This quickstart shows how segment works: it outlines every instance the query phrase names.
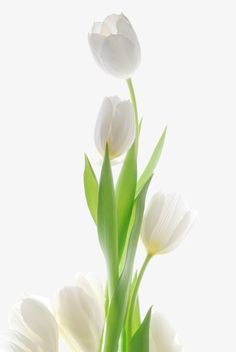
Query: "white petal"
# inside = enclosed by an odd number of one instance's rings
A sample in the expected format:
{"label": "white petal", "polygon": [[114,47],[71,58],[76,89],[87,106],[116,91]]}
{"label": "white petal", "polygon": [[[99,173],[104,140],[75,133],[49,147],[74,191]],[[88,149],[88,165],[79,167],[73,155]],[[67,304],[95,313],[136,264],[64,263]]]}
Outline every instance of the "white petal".
{"label": "white petal", "polygon": [[112,157],[116,157],[124,153],[130,147],[134,140],[135,136],[135,120],[134,113],[132,105],[130,101],[121,101],[116,107],[112,121],[111,131],[109,141],[109,150]]}
{"label": "white petal", "polygon": [[198,214],[196,211],[188,211],[183,217],[179,223],[176,227],[171,238],[167,244],[166,245],[166,246],[160,254],[163,254],[173,250],[185,239],[196,219]]}
{"label": "white petal", "polygon": [[43,341],[42,345],[44,350],[47,351],[56,352],[58,349],[58,332],[57,325],[55,319],[51,313],[46,306],[39,301],[29,298],[27,298],[22,301],[21,308],[22,315],[25,322],[35,334],[37,334]]}
{"label": "white petal", "polygon": [[101,155],[103,155],[105,150],[105,147],[109,137],[111,127],[113,112],[113,106],[111,101],[108,97],[104,98],[104,99],[100,109],[99,112],[95,127],[95,133],[94,137],[96,146]]}
{"label": "white petal", "polygon": [[139,64],[141,56],[140,52],[140,48],[127,38],[122,35],[117,34],[115,35],[111,35],[105,38],[101,49],[100,54],[101,61],[105,70],[109,73],[119,78],[129,78],[136,69]]}
{"label": "white petal", "polygon": [[102,323],[103,325],[104,315],[104,310],[105,296],[104,289],[100,280],[94,273],[90,273],[85,276],[79,273],[78,273],[76,277],[76,283],[78,287],[83,288],[86,292],[88,294],[96,301],[100,303],[99,308],[100,312],[101,310]]}
{"label": "white petal", "polygon": [[150,352],[174,352],[181,351],[182,347],[178,341],[177,335],[174,329],[165,316],[159,313],[155,312],[156,313],[153,313],[151,318],[150,333]]}
{"label": "white petal", "polygon": [[159,221],[160,216],[165,200],[165,194],[161,192],[157,192],[152,198],[150,202],[147,210],[145,214],[142,227],[141,236],[146,246],[148,247],[149,245],[150,238],[156,225]]}
{"label": "white petal", "polygon": [[139,46],[139,44],[137,36],[132,26],[131,25],[123,15],[118,21],[117,24],[117,30],[118,34],[120,34],[129,39],[135,44],[138,46]]}
{"label": "white petal", "polygon": [[169,241],[172,236],[174,230],[186,210],[186,206],[185,203],[180,195],[173,193],[166,195],[164,204],[162,210],[155,227],[150,237],[150,241],[153,242],[158,250],[158,253],[163,250]]}
{"label": "white petal", "polygon": [[0,352],[28,352],[28,351],[21,348],[13,343],[7,342],[9,343],[4,343],[0,345]]}
{"label": "white petal", "polygon": [[1,343],[6,344],[4,345],[18,346],[16,347],[24,351],[31,352],[35,352],[40,351],[39,346],[35,343],[34,343],[29,339],[25,336],[18,332],[13,330],[9,330],[7,333],[2,336],[1,337]]}
{"label": "white petal", "polygon": [[[100,34],[96,33],[89,33],[88,36],[88,40],[90,47],[91,50],[95,60],[100,67],[104,70],[105,70],[105,68],[101,58],[101,51],[106,37]],[[98,28],[95,29],[98,30]]]}
{"label": "white petal", "polygon": [[121,101],[121,99],[117,96],[110,96],[109,99],[111,101],[113,108],[113,115],[114,113],[115,110],[114,110],[116,107]]}
{"label": "white petal", "polygon": [[103,24],[102,22],[94,22],[92,29],[90,33],[99,34],[100,34],[101,29]]}
{"label": "white petal", "polygon": [[99,22],[95,22],[92,28],[91,33],[98,34],[100,34],[104,36],[107,36],[111,34],[109,28],[106,24],[107,23]]}
{"label": "white petal", "polygon": [[13,329],[17,331],[33,342],[40,344],[41,348],[43,352],[57,352],[58,348],[58,331],[56,321],[51,313],[45,305],[39,301],[33,298],[26,298],[22,300],[20,305],[14,307],[10,316],[10,325]]}
{"label": "white petal", "polygon": [[21,301],[20,303],[13,306],[10,313],[9,318],[9,326],[11,330],[15,330],[16,331],[22,335],[27,337],[28,339],[37,343],[41,342],[39,336],[32,331],[27,325],[24,320],[22,316],[21,309]]}
{"label": "white petal", "polygon": [[68,343],[72,344],[74,348],[81,348],[85,352],[94,352],[98,350],[101,335],[103,326],[103,317],[101,317],[101,310],[97,301],[92,297],[82,288],[74,286],[67,286],[58,293],[55,305],[55,309],[58,322],[64,332],[64,335]]}
{"label": "white petal", "polygon": [[114,14],[107,16],[104,21],[105,24],[109,27],[110,33],[111,34],[117,34],[117,25],[118,21],[122,18],[122,15]]}

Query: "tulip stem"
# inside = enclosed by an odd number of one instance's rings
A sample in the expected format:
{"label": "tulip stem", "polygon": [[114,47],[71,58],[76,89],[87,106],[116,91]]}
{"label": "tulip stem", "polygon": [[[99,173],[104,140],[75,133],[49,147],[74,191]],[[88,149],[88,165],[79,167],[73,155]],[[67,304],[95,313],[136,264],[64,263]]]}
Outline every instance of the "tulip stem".
{"label": "tulip stem", "polygon": [[127,78],[127,83],[129,90],[130,96],[134,111],[135,116],[136,130],[136,142],[138,145],[139,129],[139,125],[138,112],[136,98],[134,89],[133,84],[131,78],[129,78],[128,80]]}
{"label": "tulip stem", "polygon": [[127,314],[127,337],[128,343],[129,343],[132,336],[132,325],[134,313],[135,305],[137,300],[139,288],[146,269],[152,257],[150,254],[148,254],[145,259],[139,273],[135,284],[132,293],[131,291],[131,296]]}

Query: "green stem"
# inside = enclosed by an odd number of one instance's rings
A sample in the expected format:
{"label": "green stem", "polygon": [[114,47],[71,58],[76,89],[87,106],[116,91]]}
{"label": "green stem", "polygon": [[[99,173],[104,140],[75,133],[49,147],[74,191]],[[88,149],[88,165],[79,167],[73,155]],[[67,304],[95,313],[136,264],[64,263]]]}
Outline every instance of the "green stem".
{"label": "green stem", "polygon": [[102,334],[100,340],[99,352],[102,352],[103,344],[104,335],[105,327],[105,322],[102,330]]}
{"label": "green stem", "polygon": [[127,317],[127,339],[129,342],[132,336],[132,324],[135,306],[137,298],[140,285],[144,274],[148,264],[150,261],[152,257],[152,256],[148,254],[145,259],[143,264],[141,268],[134,287],[132,293],[128,310]]}
{"label": "green stem", "polygon": [[138,151],[138,147],[139,133],[139,123],[138,112],[136,98],[134,89],[133,84],[131,78],[130,78],[126,80],[129,89],[130,97],[133,106],[135,118],[136,130],[136,136],[135,140],[136,144],[136,151]]}
{"label": "green stem", "polygon": [[136,126],[136,134],[138,130],[139,121],[138,120],[138,114],[137,105],[134,89],[133,84],[131,78],[127,79],[127,84],[129,89],[131,101],[134,109],[135,118]]}

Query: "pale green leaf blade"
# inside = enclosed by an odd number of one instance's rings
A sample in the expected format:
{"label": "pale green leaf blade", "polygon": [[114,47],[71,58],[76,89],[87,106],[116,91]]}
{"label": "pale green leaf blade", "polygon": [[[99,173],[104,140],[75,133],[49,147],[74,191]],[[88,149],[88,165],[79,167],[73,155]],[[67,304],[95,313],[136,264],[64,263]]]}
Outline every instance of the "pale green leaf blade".
{"label": "pale green leaf blade", "polygon": [[141,323],[140,312],[139,298],[137,298],[135,305],[133,318],[132,325],[132,331],[131,331],[133,335],[136,331],[137,331]]}
{"label": "pale green leaf blade", "polygon": [[153,173],[158,162],[160,158],[165,140],[165,138],[167,129],[166,127],[160,138],[156,146],[148,163],[142,174],[139,179],[137,184],[136,195],[137,196],[140,192],[145,184],[149,178]]}
{"label": "pale green leaf blade", "polygon": [[98,200],[97,223],[98,232],[100,244],[104,254],[107,263],[108,281],[109,290],[110,296],[113,292],[117,281],[118,275],[118,248],[117,225],[117,216],[115,195],[112,172],[110,162],[108,148],[106,148],[106,152],[104,158],[99,185]]}
{"label": "pale green leaf blade", "polygon": [[150,326],[151,312],[152,308],[150,308],[145,318],[139,328],[136,332],[131,341],[130,346],[130,352],[149,352],[149,330]]}
{"label": "pale green leaf blade", "polygon": [[[139,301],[138,295],[136,301],[134,304],[134,308],[132,316],[132,321],[129,322],[129,325],[128,323],[128,319],[126,319],[125,329],[128,336],[133,336],[134,334],[138,329],[141,324]],[[133,278],[129,294],[129,299],[127,311],[129,311],[130,310],[131,298],[133,295],[137,280],[137,276],[138,276],[137,272],[136,272]]]}
{"label": "pale green leaf blade", "polygon": [[98,194],[98,182],[95,174],[91,164],[87,156],[85,154],[85,159],[84,180],[84,187],[87,204],[92,217],[95,223],[97,222],[97,214]]}
{"label": "pale green leaf blade", "polygon": [[133,144],[127,154],[125,159],[117,182],[116,191],[117,214],[118,222],[118,234],[119,256],[120,260],[125,246],[130,219],[132,212],[136,190],[137,178],[137,163],[136,158],[135,145]]}
{"label": "pale green leaf blade", "polygon": [[[136,299],[134,310],[132,323],[131,330],[131,337],[137,331],[141,323],[140,310],[139,302],[139,298],[137,296],[137,301]],[[137,279],[137,273],[135,273],[133,280],[131,289],[130,296],[132,296],[134,287],[135,287]]]}

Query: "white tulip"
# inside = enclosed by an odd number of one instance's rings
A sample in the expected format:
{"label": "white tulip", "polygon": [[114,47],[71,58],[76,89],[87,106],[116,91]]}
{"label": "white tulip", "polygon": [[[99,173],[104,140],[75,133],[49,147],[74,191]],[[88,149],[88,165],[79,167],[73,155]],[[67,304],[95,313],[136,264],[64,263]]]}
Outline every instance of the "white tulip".
{"label": "white tulip", "polygon": [[135,132],[136,130],[134,113],[132,105],[129,100],[121,101],[119,97],[116,96],[112,97],[105,97],[101,106],[95,128],[95,132],[94,137],[96,146],[101,155],[104,155],[106,146],[107,143],[109,151],[110,158],[114,158],[126,152],[133,142],[135,138]]}
{"label": "white tulip", "polygon": [[165,316],[155,311],[152,315],[150,324],[149,343],[149,352],[184,352],[184,348],[181,345],[179,341],[176,333],[174,329]]}
{"label": "white tulip", "polygon": [[129,78],[131,75],[137,68],[140,62],[141,56],[141,51],[137,36],[128,19],[122,14],[119,15],[113,14],[105,18],[104,22],[95,22],[88,37],[91,50],[98,65],[106,72],[118,78]]}
{"label": "white tulip", "polygon": [[141,237],[149,255],[163,254],[176,248],[185,237],[190,229],[196,217],[197,213],[196,211],[191,211],[182,197],[174,193],[166,194],[159,192],[154,195],[145,214],[141,231]]}
{"label": "white tulip", "polygon": [[79,276],[75,286],[66,286],[58,292],[55,302],[55,314],[62,334],[65,340],[72,349],[74,351],[81,352],[98,352],[105,318],[104,307],[104,298],[101,297],[101,292],[94,282],[91,282],[89,278]]}
{"label": "white tulip", "polygon": [[27,297],[18,304],[13,307],[9,317],[9,324],[12,331],[9,335],[8,343],[8,347],[16,351],[20,349],[24,351],[57,352],[58,350],[58,329],[56,321],[54,317],[46,305],[39,300],[32,297]]}

